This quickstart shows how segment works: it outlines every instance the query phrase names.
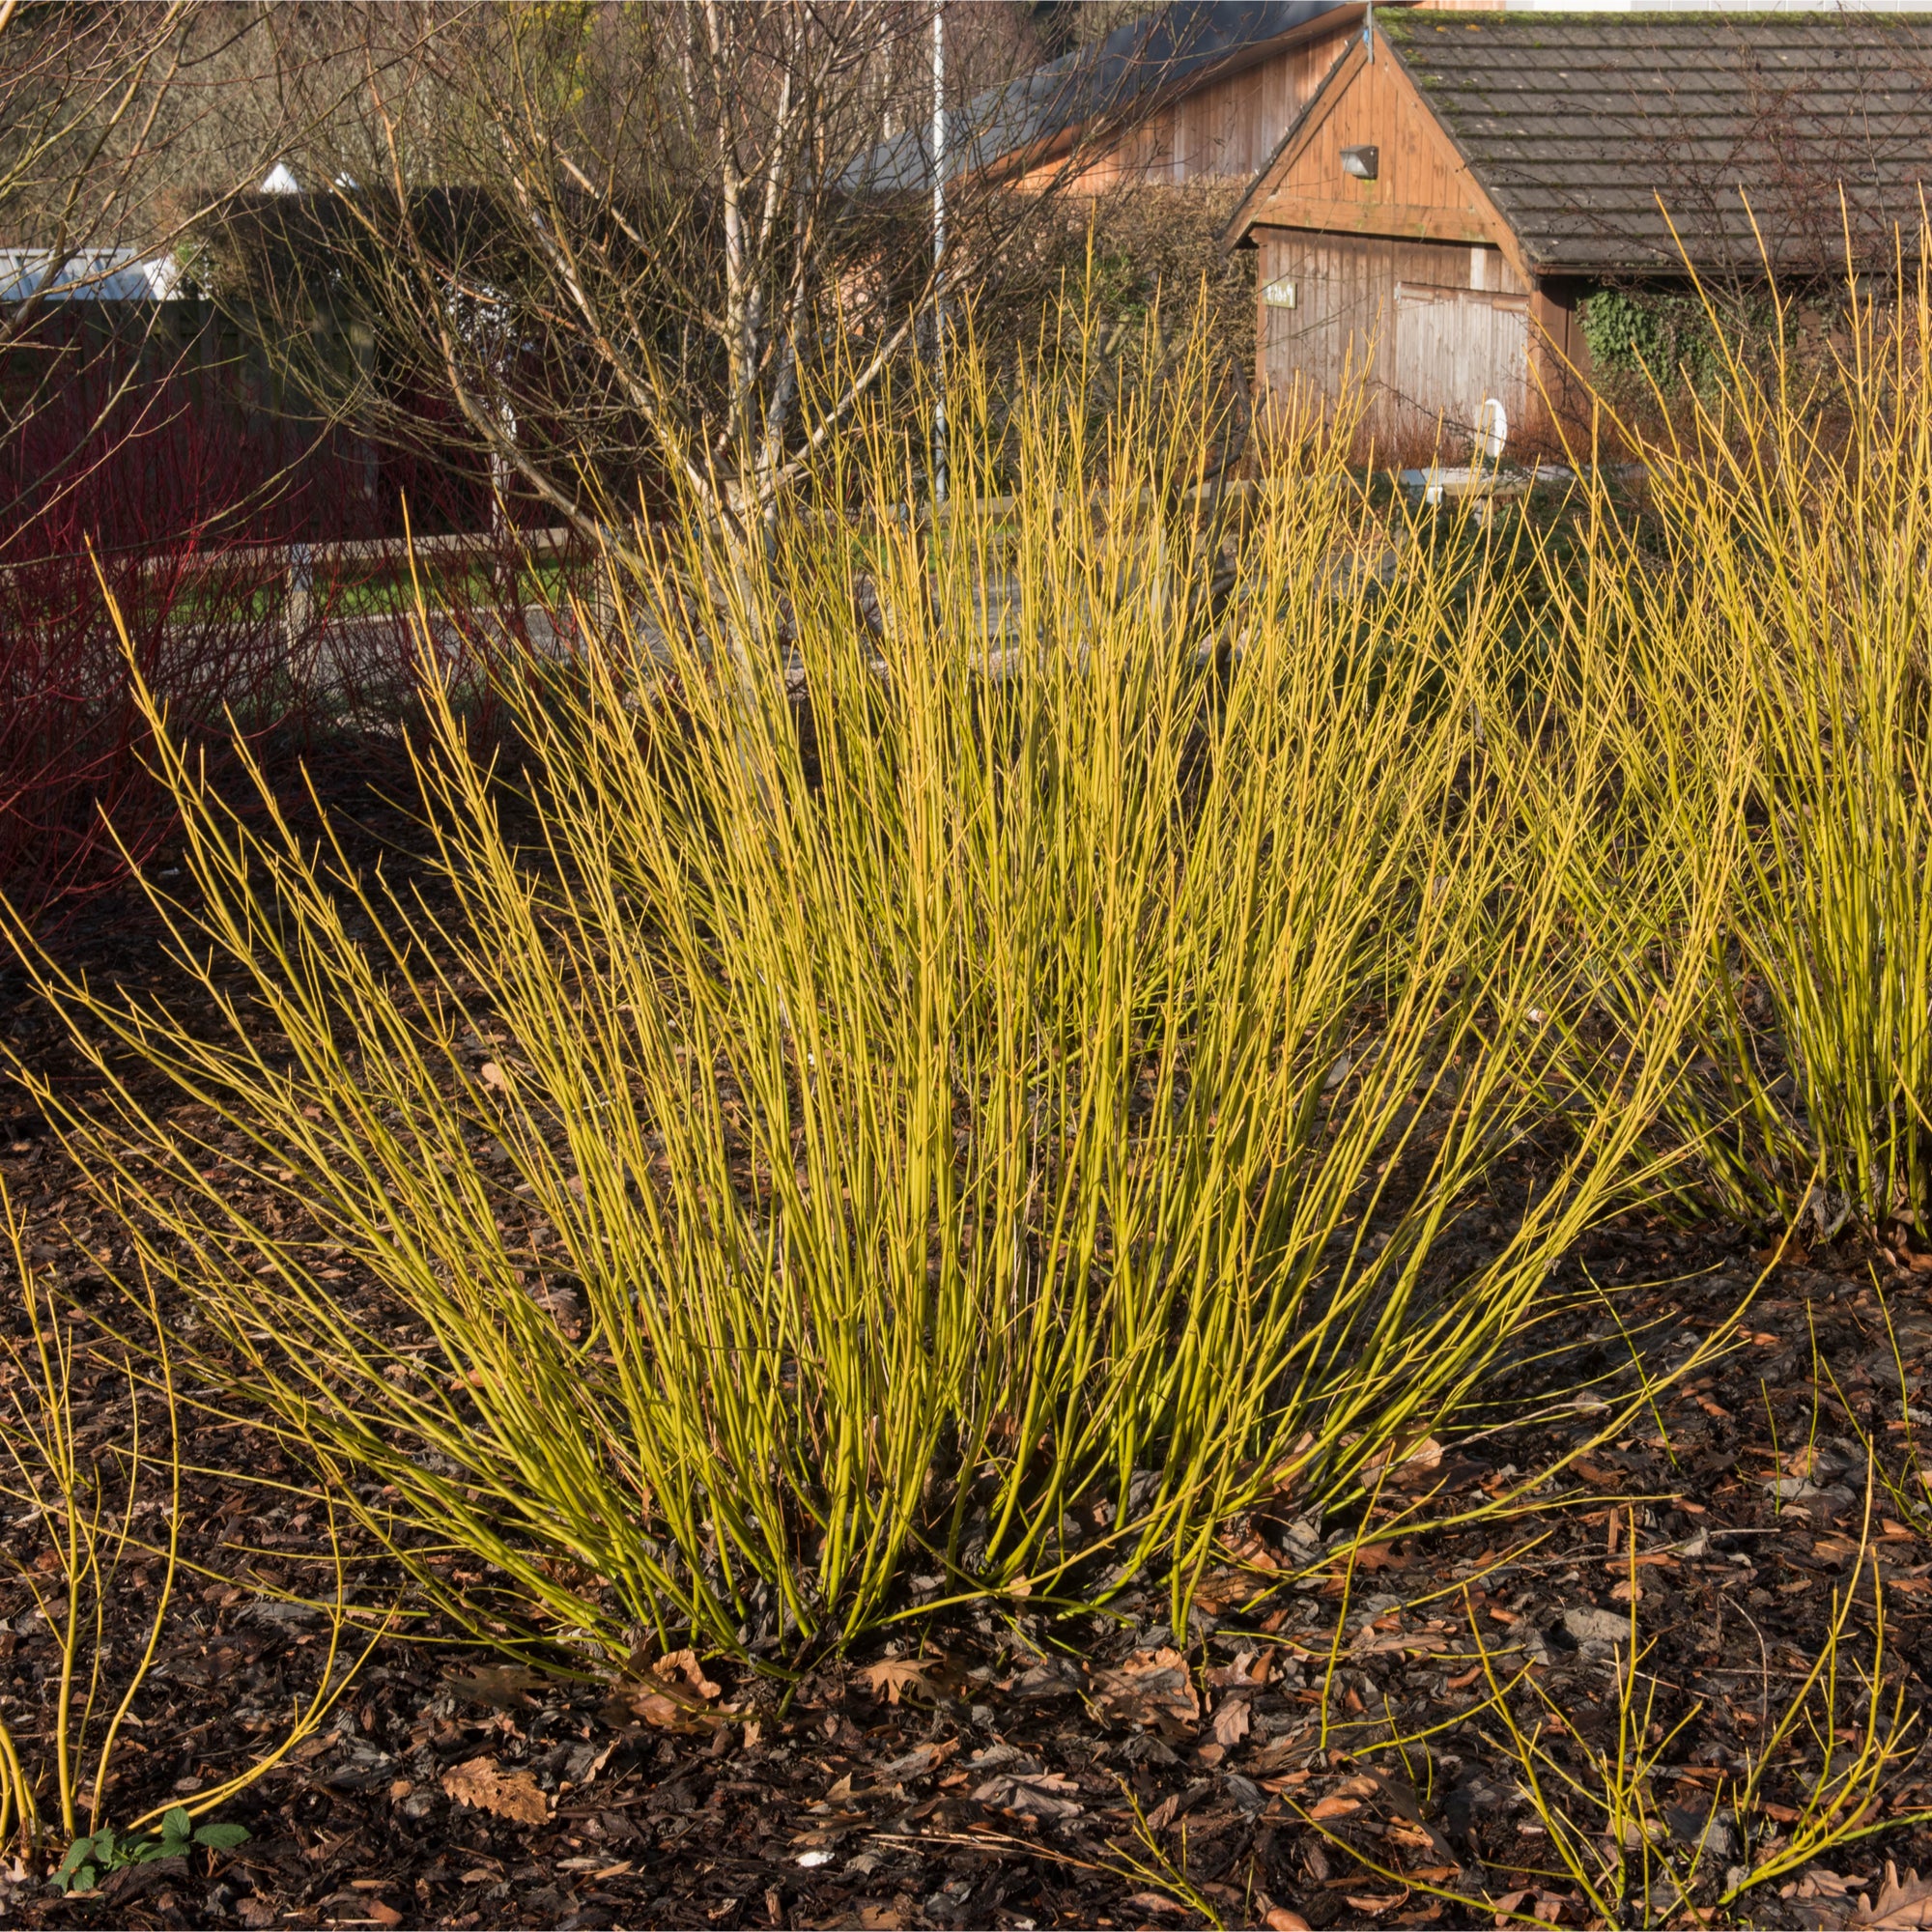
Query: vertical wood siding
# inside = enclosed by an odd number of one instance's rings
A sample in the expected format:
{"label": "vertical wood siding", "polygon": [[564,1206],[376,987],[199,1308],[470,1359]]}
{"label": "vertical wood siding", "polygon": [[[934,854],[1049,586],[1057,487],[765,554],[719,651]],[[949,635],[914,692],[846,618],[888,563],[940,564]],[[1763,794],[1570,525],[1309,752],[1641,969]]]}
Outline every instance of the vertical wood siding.
{"label": "vertical wood siding", "polygon": [[[1542,427],[1529,376],[1530,291],[1497,248],[1293,230],[1257,229],[1263,293],[1258,355],[1262,386],[1285,395],[1299,388],[1332,404],[1350,383],[1367,384],[1368,427],[1379,444],[1394,453],[1440,444],[1446,457],[1462,460],[1488,397],[1503,403],[1512,441]],[[1293,284],[1293,307],[1266,301],[1267,290]]]}
{"label": "vertical wood siding", "polygon": [[1358,28],[1350,24],[1279,53],[1240,72],[1209,84],[1175,102],[1171,110],[1173,126],[1171,179],[1179,182],[1205,176],[1250,178],[1266,162],[1284,133]]}
{"label": "vertical wood siding", "polygon": [[[1241,71],[1214,80],[1157,108],[1121,137],[1082,162],[1069,185],[1074,192],[1101,193],[1134,182],[1176,184],[1206,178],[1248,179],[1258,172],[1342,51],[1359,33],[1358,16],[1350,10],[1345,22],[1308,41],[1287,47]],[[1039,161],[1019,178],[1021,187],[1040,188],[1063,184],[1068,163],[1064,158]]]}

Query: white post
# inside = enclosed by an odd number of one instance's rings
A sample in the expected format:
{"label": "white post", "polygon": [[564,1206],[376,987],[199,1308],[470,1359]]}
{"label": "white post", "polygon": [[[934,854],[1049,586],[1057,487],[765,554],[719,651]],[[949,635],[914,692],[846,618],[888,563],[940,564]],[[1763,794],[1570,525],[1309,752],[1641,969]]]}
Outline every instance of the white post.
{"label": "white post", "polygon": [[933,327],[936,388],[933,433],[933,485],[935,501],[945,501],[947,492],[945,327],[944,294],[946,122],[944,99],[945,51],[943,0],[935,0],[932,21],[933,260],[934,264]]}
{"label": "white post", "polygon": [[287,549],[287,581],[284,608],[285,643],[290,671],[300,677],[313,671],[307,652],[312,612],[313,580],[313,545],[294,542]]}

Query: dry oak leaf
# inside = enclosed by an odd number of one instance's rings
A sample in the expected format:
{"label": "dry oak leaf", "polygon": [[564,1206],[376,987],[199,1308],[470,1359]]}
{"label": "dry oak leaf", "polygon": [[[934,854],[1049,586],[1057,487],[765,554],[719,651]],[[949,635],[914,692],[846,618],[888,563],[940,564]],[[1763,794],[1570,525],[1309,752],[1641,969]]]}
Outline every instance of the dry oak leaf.
{"label": "dry oak leaf", "polygon": [[890,1704],[897,1705],[906,1690],[930,1693],[928,1675],[938,1661],[922,1659],[886,1659],[862,1668],[858,1674],[875,1698],[883,1692]]}
{"label": "dry oak leaf", "polygon": [[704,1676],[694,1649],[685,1648],[657,1660],[651,1666],[652,1674],[661,1680],[675,1686],[680,1676],[689,1691],[707,1702],[716,1700],[722,1693],[720,1685]]}
{"label": "dry oak leaf", "polygon": [[735,1713],[732,1707],[715,1707],[722,1687],[705,1675],[693,1649],[686,1648],[656,1660],[639,1681],[620,1687],[616,1699],[627,1711],[657,1728],[688,1733],[719,1730]]}
{"label": "dry oak leaf", "polygon": [[1201,1717],[1200,1700],[1183,1656],[1170,1648],[1134,1653],[1119,1669],[1103,1673],[1094,1704],[1102,1718],[1143,1728],[1155,1726],[1170,1739],[1195,1729]]}
{"label": "dry oak leaf", "polygon": [[1921,1928],[1932,1928],[1932,1879],[1920,1880],[1916,1869],[1909,1870],[1901,1883],[1894,1864],[1887,1862],[1885,1880],[1874,1905],[1867,1896],[1861,1896],[1852,1923],[1863,1932],[1921,1932]]}
{"label": "dry oak leaf", "polygon": [[455,1801],[521,1823],[532,1825],[546,1823],[549,1813],[548,1801],[527,1771],[505,1772],[495,1759],[483,1756],[459,1764],[442,1775],[441,1787]]}

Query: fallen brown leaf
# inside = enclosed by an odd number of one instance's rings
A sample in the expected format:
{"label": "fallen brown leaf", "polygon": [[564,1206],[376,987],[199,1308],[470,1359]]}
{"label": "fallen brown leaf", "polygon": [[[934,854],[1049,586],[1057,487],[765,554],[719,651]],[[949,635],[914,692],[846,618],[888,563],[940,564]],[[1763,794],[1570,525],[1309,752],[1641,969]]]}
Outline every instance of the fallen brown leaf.
{"label": "fallen brown leaf", "polygon": [[886,1659],[864,1667],[858,1673],[873,1696],[884,1694],[891,1705],[897,1705],[905,1691],[929,1692],[928,1677],[935,1661],[923,1659]]}
{"label": "fallen brown leaf", "polygon": [[1444,1445],[1431,1435],[1389,1444],[1366,1458],[1361,1466],[1363,1477],[1371,1479],[1388,1462],[1393,1471],[1411,1469],[1422,1474],[1438,1466],[1443,1460]]}
{"label": "fallen brown leaf", "polygon": [[1259,1535],[1250,1531],[1229,1547],[1228,1554],[1236,1566],[1264,1573],[1278,1572],[1282,1567],[1279,1559]]}
{"label": "fallen brown leaf", "polygon": [[492,1708],[513,1711],[530,1706],[528,1690],[545,1681],[541,1674],[519,1665],[497,1665],[485,1663],[450,1676],[445,1680],[452,1690],[468,1700]]}
{"label": "fallen brown leaf", "polygon": [[1232,1747],[1249,1733],[1251,1721],[1249,1700],[1245,1695],[1231,1693],[1222,1698],[1213,1716],[1211,1726],[1214,1741],[1225,1748]]}
{"label": "fallen brown leaf", "polygon": [[1102,1673],[1095,1705],[1103,1719],[1143,1728],[1155,1726],[1170,1742],[1192,1731],[1200,1722],[1201,1703],[1183,1657],[1176,1650],[1165,1648],[1151,1652],[1136,1652],[1120,1669]]}
{"label": "fallen brown leaf", "polygon": [[1361,1809],[1360,1801],[1333,1795],[1319,1800],[1309,1810],[1307,1815],[1313,1820],[1319,1822],[1350,1816]]}
{"label": "fallen brown leaf", "polygon": [[652,1673],[664,1682],[674,1685],[681,1679],[691,1693],[707,1701],[717,1700],[722,1693],[720,1685],[704,1676],[694,1649],[686,1648],[660,1658],[651,1667]]}
{"label": "fallen brown leaf", "polygon": [[1058,1819],[1078,1815],[1083,1807],[1068,1795],[1078,1791],[1077,1783],[1063,1775],[1051,1773],[998,1773],[972,1792],[973,1801],[1024,1817]]}
{"label": "fallen brown leaf", "polygon": [[[620,1723],[624,1715],[634,1716],[657,1728],[685,1733],[715,1732],[735,1715],[734,1708],[716,1706],[723,1689],[705,1675],[694,1651],[687,1648],[654,1660],[636,1680],[618,1685],[606,1710],[607,1719]],[[630,1667],[635,1668],[638,1659],[634,1656]]]}
{"label": "fallen brown leaf", "polygon": [[441,1783],[446,1794],[459,1803],[524,1824],[543,1824],[549,1816],[548,1802],[528,1772],[520,1770],[505,1772],[496,1760],[485,1755],[458,1765],[443,1774]]}
{"label": "fallen brown leaf", "polygon": [[885,1762],[877,1767],[877,1776],[889,1782],[910,1781],[929,1776],[939,1765],[959,1748],[957,1739],[918,1745],[903,1756]]}
{"label": "fallen brown leaf", "polygon": [[1876,1903],[1861,1895],[1852,1923],[1867,1932],[1923,1932],[1923,1928],[1932,1928],[1932,1879],[1920,1880],[1916,1869],[1909,1870],[1901,1882],[1894,1864],[1888,1862]]}

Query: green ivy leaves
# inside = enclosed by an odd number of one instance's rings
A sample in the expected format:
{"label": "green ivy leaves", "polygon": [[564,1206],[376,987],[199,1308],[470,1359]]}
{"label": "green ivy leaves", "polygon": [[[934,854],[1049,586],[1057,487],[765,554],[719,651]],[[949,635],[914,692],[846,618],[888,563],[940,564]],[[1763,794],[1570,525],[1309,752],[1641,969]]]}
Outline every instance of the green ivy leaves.
{"label": "green ivy leaves", "polygon": [[1776,316],[1768,300],[1744,302],[1741,313],[1717,316],[1697,293],[1608,288],[1579,302],[1577,314],[1597,374],[1642,374],[1655,381],[1666,394],[1682,385],[1696,394],[1707,394],[1723,369],[1723,336],[1747,346],[1772,329]]}

